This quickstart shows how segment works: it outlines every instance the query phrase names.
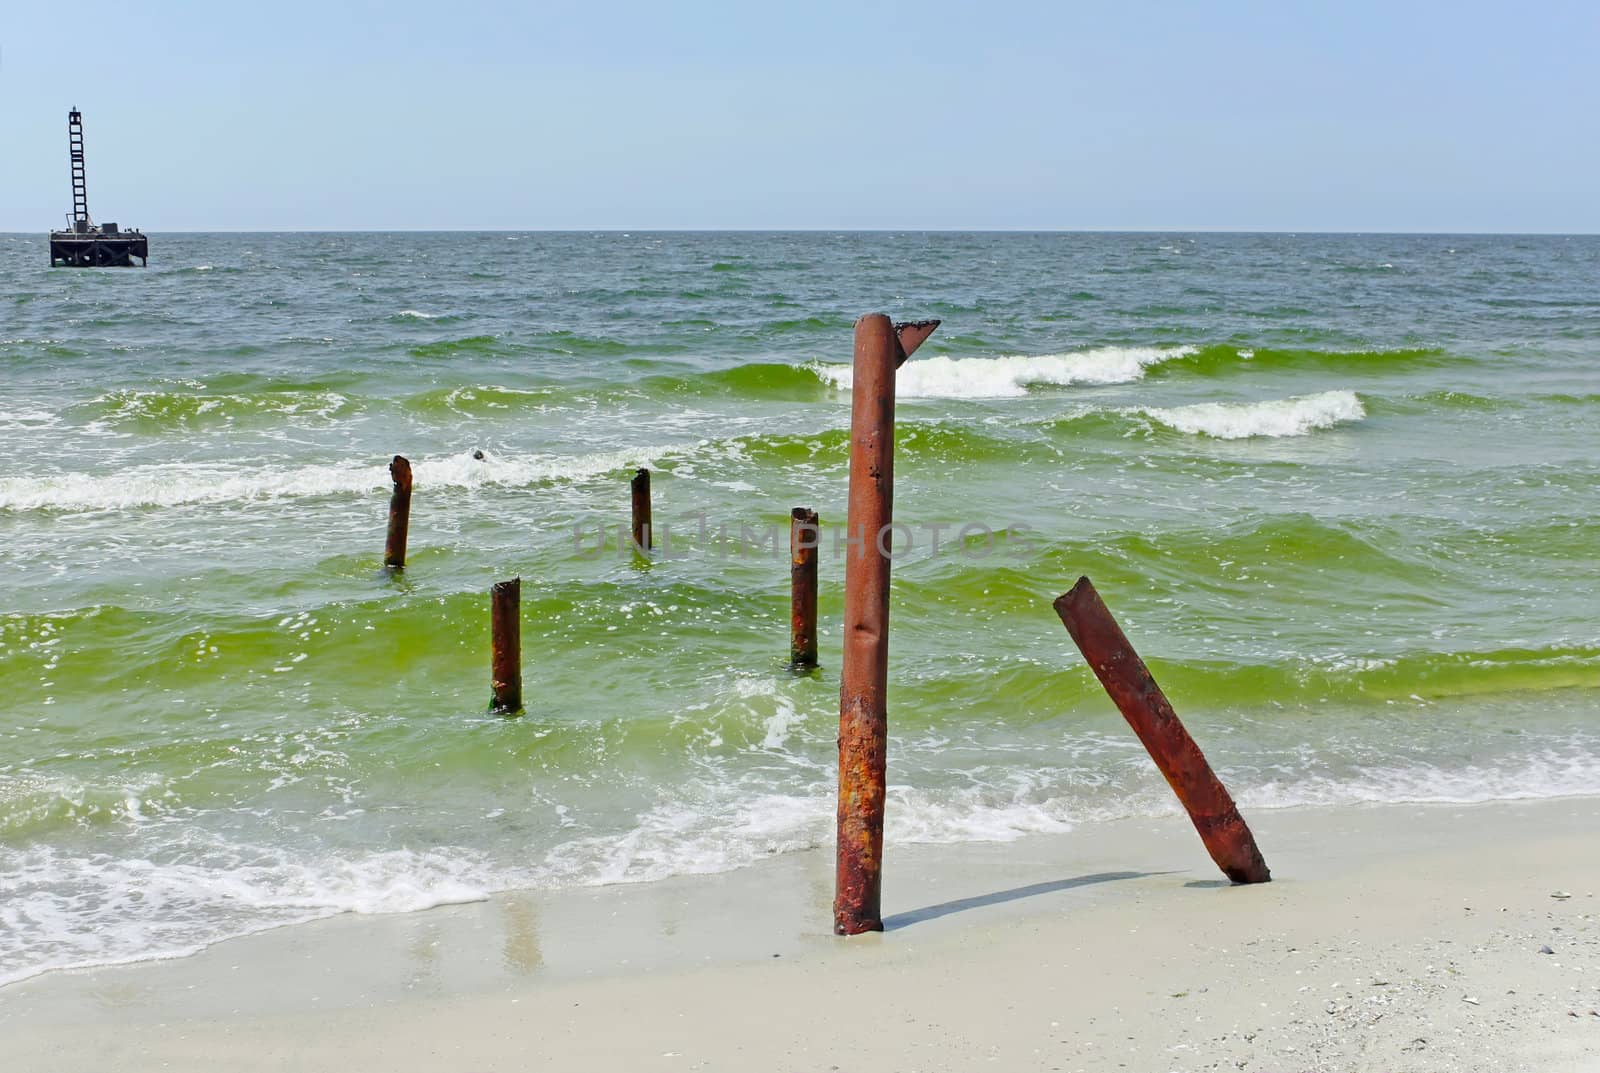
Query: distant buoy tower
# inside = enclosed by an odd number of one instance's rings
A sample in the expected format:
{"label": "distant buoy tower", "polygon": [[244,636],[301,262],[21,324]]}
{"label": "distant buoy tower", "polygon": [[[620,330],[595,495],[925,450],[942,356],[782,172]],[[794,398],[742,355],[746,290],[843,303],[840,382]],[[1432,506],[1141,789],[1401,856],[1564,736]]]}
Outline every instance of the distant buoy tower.
{"label": "distant buoy tower", "polygon": [[141,267],[147,264],[148,238],[138,230],[121,231],[116,223],[94,224],[89,214],[86,187],[83,128],[81,113],[75,108],[68,113],[69,151],[74,205],[67,230],[50,232],[51,266],[86,267],[131,267],[136,257]]}

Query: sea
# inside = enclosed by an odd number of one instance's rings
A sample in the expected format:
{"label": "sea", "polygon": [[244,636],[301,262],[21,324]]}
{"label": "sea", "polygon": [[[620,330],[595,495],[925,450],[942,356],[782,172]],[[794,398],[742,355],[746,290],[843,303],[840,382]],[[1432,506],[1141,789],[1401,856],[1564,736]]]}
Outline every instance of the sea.
{"label": "sea", "polygon": [[[1021,840],[1135,816],[1184,822],[1171,793],[1082,660],[1050,604],[1083,574],[1091,578],[1249,818],[1275,809],[1510,800],[1600,794],[1600,236],[604,232],[568,233],[155,234],[147,270],[50,270],[45,235],[0,235],[0,982],[60,969],[180,956],[231,937],[342,913],[404,913],[520,889],[630,883],[725,870],[832,845],[853,321],[868,311],[943,323],[899,373],[895,447],[887,885],[898,845]],[[822,516],[820,668],[789,670],[789,513],[798,506]],[[489,585],[521,577],[524,714],[489,712]],[[409,560],[400,574],[381,566],[394,454],[415,465]],[[643,560],[626,543],[630,477],[652,470],[657,549]]]}

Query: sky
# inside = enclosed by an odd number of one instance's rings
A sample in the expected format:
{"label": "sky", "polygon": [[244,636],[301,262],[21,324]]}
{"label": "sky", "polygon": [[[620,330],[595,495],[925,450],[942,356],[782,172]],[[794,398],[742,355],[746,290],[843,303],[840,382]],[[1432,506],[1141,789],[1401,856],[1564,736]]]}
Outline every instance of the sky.
{"label": "sky", "polygon": [[0,7],[0,231],[41,231],[61,224],[70,208],[65,125],[70,106],[84,111],[91,215],[149,231],[440,229],[920,229],[1600,232],[1600,3],[1267,2],[836,2],[531,0],[505,5],[466,0],[72,3],[6,0]]}

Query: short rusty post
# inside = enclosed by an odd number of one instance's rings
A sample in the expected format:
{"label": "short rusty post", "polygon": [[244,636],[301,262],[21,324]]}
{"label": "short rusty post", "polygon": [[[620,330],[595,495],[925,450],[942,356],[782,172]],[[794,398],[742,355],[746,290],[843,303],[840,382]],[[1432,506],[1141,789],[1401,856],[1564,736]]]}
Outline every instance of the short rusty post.
{"label": "short rusty post", "polygon": [[640,467],[631,481],[632,529],[632,539],[635,551],[640,553],[647,552],[653,547],[652,516],[649,469]]}
{"label": "short rusty post", "polygon": [[396,571],[404,569],[406,556],[412,483],[411,464],[403,456],[395,455],[389,466],[393,487],[390,504],[384,563],[386,568]]}
{"label": "short rusty post", "polygon": [[510,715],[522,711],[521,655],[520,650],[520,577],[491,585],[491,712]]}
{"label": "short rusty post", "polygon": [[1095,674],[1150,754],[1189,815],[1213,860],[1234,884],[1269,882],[1271,875],[1250,830],[1230,796],[1087,577],[1080,577],[1074,588],[1054,601],[1055,609]]}
{"label": "short rusty post", "polygon": [[892,507],[895,370],[938,324],[937,320],[897,327],[883,314],[869,314],[855,323],[849,492],[846,532],[846,585],[841,683],[834,931],[844,936],[881,929],[881,870],[886,789],[888,617]]}
{"label": "short rusty post", "polygon": [[814,668],[818,665],[817,652],[818,547],[819,531],[818,514],[813,510],[797,507],[791,511],[791,649],[790,667],[797,670]]}

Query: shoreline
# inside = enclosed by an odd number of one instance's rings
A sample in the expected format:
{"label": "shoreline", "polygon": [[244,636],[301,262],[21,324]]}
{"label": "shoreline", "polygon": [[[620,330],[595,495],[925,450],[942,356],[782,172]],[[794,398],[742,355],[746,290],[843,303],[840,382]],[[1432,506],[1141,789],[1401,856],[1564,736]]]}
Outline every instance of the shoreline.
{"label": "shoreline", "polygon": [[387,916],[342,915],[225,940],[186,958],[46,973],[0,988],[0,1064],[21,1070],[196,1068],[202,1063],[240,1069],[590,1068],[595,1069],[968,1069],[986,1061],[1006,1069],[1221,1069],[1594,1070],[1600,1059],[1600,864],[1592,848],[1600,797],[1468,805],[1367,805],[1256,811],[1248,816],[1276,878],[1268,885],[1231,888],[1212,865],[1184,816],[1122,821],[1011,842],[890,846],[885,856],[885,933],[844,940],[830,934],[831,850],[785,855],[733,872],[614,886],[496,894],[486,901]]}

